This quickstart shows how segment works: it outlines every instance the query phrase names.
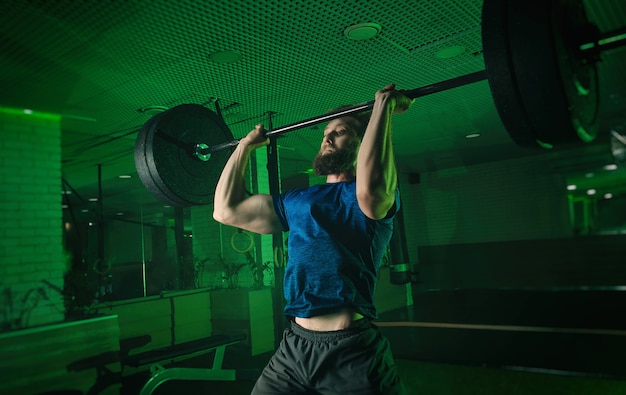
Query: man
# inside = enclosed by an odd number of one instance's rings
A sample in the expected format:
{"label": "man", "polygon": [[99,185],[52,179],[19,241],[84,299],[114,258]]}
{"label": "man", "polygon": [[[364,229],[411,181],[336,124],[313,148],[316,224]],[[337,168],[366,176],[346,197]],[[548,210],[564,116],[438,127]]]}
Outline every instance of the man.
{"label": "man", "polygon": [[216,188],[213,217],[219,222],[258,233],[289,231],[289,261],[285,272],[284,289],[286,301],[285,314],[292,326],[285,330],[281,344],[256,383],[252,394],[404,394],[403,388],[387,340],[370,320],[377,318],[373,297],[379,266],[391,236],[393,217],[400,207],[393,151],[391,122],[392,114],[405,112],[413,102],[396,90],[392,83],[376,93],[373,108],[367,127],[355,117],[346,117],[333,120],[325,128],[320,150],[314,162],[316,174],[326,176],[326,184],[291,190],[279,196],[261,195],[246,196],[243,178],[250,152],[267,144],[263,127],[259,125],[240,141],[225,167]]}

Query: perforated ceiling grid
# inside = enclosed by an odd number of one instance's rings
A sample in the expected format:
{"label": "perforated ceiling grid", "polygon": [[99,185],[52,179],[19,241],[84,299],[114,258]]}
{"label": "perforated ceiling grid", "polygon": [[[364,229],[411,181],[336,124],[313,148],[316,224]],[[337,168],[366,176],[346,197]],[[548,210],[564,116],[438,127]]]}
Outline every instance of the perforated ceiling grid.
{"label": "perforated ceiling grid", "polygon": [[[339,105],[372,100],[375,90],[391,82],[406,90],[484,69],[480,27],[481,0],[401,1],[333,1],[329,0],[307,1],[91,1],[11,1],[0,2],[0,82],[0,105],[33,108],[64,114],[66,170],[89,163],[82,151],[86,145],[94,158],[108,149],[107,158],[132,153],[135,131],[155,113],[137,111],[150,106],[170,107],[187,102],[211,105],[211,98],[219,98],[235,137],[241,137],[257,123],[267,122],[266,111],[275,111],[274,124],[280,126],[315,116]],[[494,112],[494,108],[486,81],[419,99],[411,112],[396,118],[395,139],[399,164],[409,171],[427,171],[426,156],[459,157],[459,164],[480,156],[480,148],[512,146]],[[307,163],[319,145],[319,130],[291,133],[281,140],[285,162]],[[619,0],[587,1],[589,15],[603,31],[623,26],[626,16],[626,2]],[[379,36],[371,40],[355,41],[343,36],[345,28],[360,23],[377,23],[382,27]],[[237,51],[242,59],[235,63],[220,64],[208,60],[213,52],[226,50]],[[465,52],[446,60],[435,56],[440,49],[457,45],[465,47]],[[606,61],[615,74],[626,68],[622,58]],[[614,78],[605,83],[615,98],[624,96]],[[462,136],[478,130],[487,138],[468,141]],[[96,122],[76,122],[75,117],[90,118]]]}
{"label": "perforated ceiling grid", "polygon": [[[462,43],[470,48],[469,55],[481,48],[478,30],[480,1],[454,2],[444,9],[431,1],[388,5],[381,2],[191,2],[117,3],[115,8],[103,1],[86,5],[74,2],[41,2],[28,6],[18,2],[9,3],[6,15],[12,14],[14,25],[30,21],[32,27],[16,44],[22,48],[35,46],[40,62],[25,65],[40,71],[32,77],[50,81],[55,77],[48,72],[50,63],[61,63],[68,71],[67,80],[74,78],[74,72],[87,76],[73,86],[70,105],[61,110],[68,112],[91,100],[102,100],[102,105],[117,112],[121,126],[138,119],[134,108],[124,107],[131,103],[169,106],[216,97],[241,103],[241,117],[254,117],[272,109],[287,123],[318,114],[335,105],[370,100],[375,89],[392,80],[407,89],[451,77],[442,61],[431,56],[437,41],[473,29],[473,34]],[[382,26],[381,38],[368,41],[350,41],[341,34],[346,27],[361,22],[376,22]],[[214,64],[207,61],[209,54],[219,50],[236,50],[244,57],[240,63],[226,65]],[[25,64],[16,58],[15,69]],[[420,48],[419,56],[407,52]],[[453,61],[462,64],[468,60],[461,58]],[[478,69],[483,65],[478,61],[472,68]],[[320,91],[327,92],[323,97],[315,96]],[[5,30],[10,31],[16,26],[7,25]]]}

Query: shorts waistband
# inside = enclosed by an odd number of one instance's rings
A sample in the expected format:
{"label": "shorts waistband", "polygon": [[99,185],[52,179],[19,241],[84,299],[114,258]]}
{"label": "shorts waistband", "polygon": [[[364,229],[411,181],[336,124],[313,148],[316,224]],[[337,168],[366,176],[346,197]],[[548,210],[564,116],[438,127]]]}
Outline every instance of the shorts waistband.
{"label": "shorts waistband", "polygon": [[304,328],[296,323],[295,321],[291,321],[291,329],[296,335],[301,337],[310,341],[327,342],[347,338],[358,334],[372,327],[369,318],[362,318],[352,323],[349,328],[333,331],[315,331]]}

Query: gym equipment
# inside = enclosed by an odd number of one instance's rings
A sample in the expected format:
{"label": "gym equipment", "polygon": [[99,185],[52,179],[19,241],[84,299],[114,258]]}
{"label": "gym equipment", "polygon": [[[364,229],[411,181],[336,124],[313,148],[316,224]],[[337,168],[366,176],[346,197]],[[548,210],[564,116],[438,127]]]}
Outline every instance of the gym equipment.
{"label": "gym equipment", "polygon": [[[602,34],[594,25],[588,22],[582,0],[563,0],[544,2],[517,0],[485,0],[482,9],[482,26],[483,48],[486,70],[473,73],[403,92],[407,96],[413,99],[484,80],[488,81],[497,111],[512,140],[522,147],[535,148],[558,147],[589,142],[595,139],[598,128],[598,76],[595,64],[599,60],[601,51],[626,44],[626,28]],[[151,118],[140,130],[135,145],[135,164],[142,183],[157,198],[171,205],[182,207],[207,204],[211,202],[217,181],[232,148],[238,145],[221,116],[218,105],[216,113],[200,105],[183,103]],[[373,100],[275,129],[270,128],[266,136],[271,137],[372,109]]]}
{"label": "gym equipment", "polygon": [[[232,369],[223,369],[222,364],[226,347],[238,343],[247,337],[243,334],[235,335],[216,335],[209,337],[149,351],[127,357],[122,360],[122,364],[131,366],[136,368],[149,367],[151,376],[142,389],[139,395],[150,395],[158,387],[168,380],[183,380],[234,381],[236,377],[236,371]],[[179,367],[165,368],[163,364],[182,360],[208,353],[215,350],[212,367],[208,369],[204,368],[193,368]]]}

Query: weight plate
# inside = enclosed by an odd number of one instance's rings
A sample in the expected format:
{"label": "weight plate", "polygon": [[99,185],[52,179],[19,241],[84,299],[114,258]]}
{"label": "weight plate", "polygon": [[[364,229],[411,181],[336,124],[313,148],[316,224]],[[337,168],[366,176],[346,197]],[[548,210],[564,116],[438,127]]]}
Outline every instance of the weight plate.
{"label": "weight plate", "polygon": [[233,136],[228,127],[218,115],[203,106],[192,104],[184,104],[170,109],[153,117],[141,129],[137,137],[134,155],[137,172],[146,189],[158,199],[168,204],[180,207],[210,204],[212,200],[218,179],[232,150],[223,150],[212,154],[207,161],[202,161],[196,156],[194,148],[196,144],[205,144],[211,146],[233,140]]}
{"label": "weight plate", "polygon": [[556,146],[583,141],[588,142],[595,138],[597,125],[596,116],[598,107],[597,76],[595,65],[578,59],[575,45],[572,41],[572,30],[577,26],[582,26],[588,23],[585,17],[582,2],[570,0],[564,1],[538,2],[518,1],[509,3],[509,19],[515,19],[517,23],[508,25],[511,47],[515,49],[512,55],[518,85],[533,128],[539,140]]}
{"label": "weight plate", "polygon": [[530,125],[524,104],[520,94],[511,55],[513,50],[510,46],[508,31],[509,20],[504,0],[484,0],[482,11],[482,25],[481,29],[483,48],[483,54],[491,93],[496,109],[505,128],[515,143],[523,147],[537,147],[537,137]]}
{"label": "weight plate", "polygon": [[483,6],[483,46],[492,95],[503,123],[514,141],[523,147],[536,147],[546,145],[559,146],[592,141],[596,136],[598,125],[598,84],[595,64],[579,57],[574,31],[588,23],[581,0],[565,0],[545,2],[534,2],[521,0],[509,1],[486,0]]}
{"label": "weight plate", "polygon": [[595,62],[591,62],[579,55],[580,44],[588,41],[588,37],[581,37],[575,33],[581,30],[593,37],[593,31],[581,29],[589,27],[589,23],[582,0],[567,0],[561,2],[556,10],[552,15],[558,17],[558,22],[553,25],[560,28],[555,35],[557,51],[565,97],[569,105],[567,109],[570,115],[571,124],[579,139],[584,142],[591,142],[596,138],[599,128],[599,115],[600,99],[598,72]]}

